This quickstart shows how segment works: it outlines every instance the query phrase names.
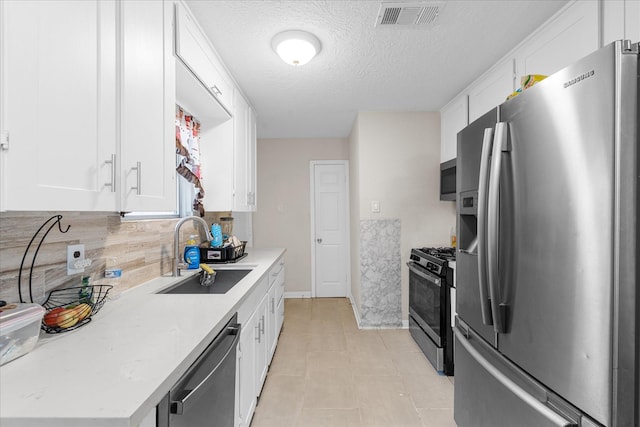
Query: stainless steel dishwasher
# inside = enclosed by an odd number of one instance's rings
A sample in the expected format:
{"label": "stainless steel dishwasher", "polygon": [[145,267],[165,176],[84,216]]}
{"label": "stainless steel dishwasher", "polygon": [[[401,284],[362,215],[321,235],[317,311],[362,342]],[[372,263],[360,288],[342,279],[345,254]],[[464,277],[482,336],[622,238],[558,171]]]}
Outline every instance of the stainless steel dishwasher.
{"label": "stainless steel dishwasher", "polygon": [[157,406],[157,427],[230,427],[234,426],[235,402],[236,350],[240,335],[241,326],[237,322],[237,314],[234,315],[224,328]]}

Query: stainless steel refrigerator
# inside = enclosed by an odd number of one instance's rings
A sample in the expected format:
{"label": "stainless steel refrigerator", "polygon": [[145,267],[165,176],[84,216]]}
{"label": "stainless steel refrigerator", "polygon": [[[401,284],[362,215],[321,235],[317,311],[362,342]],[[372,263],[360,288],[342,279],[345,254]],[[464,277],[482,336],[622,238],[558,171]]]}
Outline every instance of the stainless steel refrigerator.
{"label": "stainless steel refrigerator", "polygon": [[601,49],[553,75],[481,117],[458,134],[457,183],[458,236],[457,273],[457,323],[455,333],[455,420],[458,426],[613,426],[618,427],[639,426],[640,420],[638,257],[638,139],[639,45],[620,40]]}

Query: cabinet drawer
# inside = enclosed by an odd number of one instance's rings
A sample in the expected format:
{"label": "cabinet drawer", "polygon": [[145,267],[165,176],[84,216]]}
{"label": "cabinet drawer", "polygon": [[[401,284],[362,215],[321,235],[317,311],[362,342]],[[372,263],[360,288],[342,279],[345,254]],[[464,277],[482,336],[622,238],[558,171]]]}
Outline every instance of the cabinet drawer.
{"label": "cabinet drawer", "polygon": [[269,275],[269,285],[275,283],[278,276],[284,266],[284,261],[282,260],[278,260],[270,270]]}
{"label": "cabinet drawer", "polygon": [[285,286],[285,270],[284,266],[283,266],[278,275],[276,279],[276,283],[274,284],[275,288],[275,301],[279,303],[282,299],[284,294]]}

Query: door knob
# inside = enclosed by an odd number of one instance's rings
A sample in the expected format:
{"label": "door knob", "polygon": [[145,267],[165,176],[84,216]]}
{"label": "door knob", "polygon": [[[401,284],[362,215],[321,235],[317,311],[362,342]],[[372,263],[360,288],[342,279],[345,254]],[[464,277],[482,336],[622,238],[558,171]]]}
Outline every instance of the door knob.
{"label": "door knob", "polygon": [[322,238],[318,238],[316,239],[317,243],[321,244],[322,242]]}

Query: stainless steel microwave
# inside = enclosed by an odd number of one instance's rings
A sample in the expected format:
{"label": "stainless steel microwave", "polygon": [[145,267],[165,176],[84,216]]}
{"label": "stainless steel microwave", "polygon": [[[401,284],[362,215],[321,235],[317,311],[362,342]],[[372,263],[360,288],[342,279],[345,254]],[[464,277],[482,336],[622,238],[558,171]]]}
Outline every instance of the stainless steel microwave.
{"label": "stainless steel microwave", "polygon": [[456,159],[453,159],[440,164],[440,200],[451,201],[456,201]]}

